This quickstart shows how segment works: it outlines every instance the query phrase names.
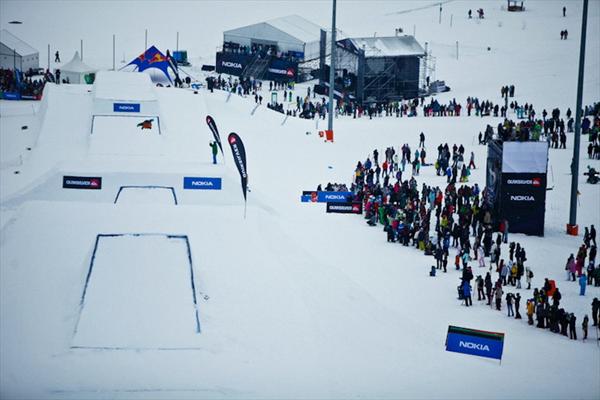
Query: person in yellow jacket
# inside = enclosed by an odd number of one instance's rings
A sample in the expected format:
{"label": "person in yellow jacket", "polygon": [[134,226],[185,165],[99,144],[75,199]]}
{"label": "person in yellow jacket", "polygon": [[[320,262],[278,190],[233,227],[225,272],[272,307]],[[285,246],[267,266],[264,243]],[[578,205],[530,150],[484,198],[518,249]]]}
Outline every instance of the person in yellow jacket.
{"label": "person in yellow jacket", "polygon": [[529,299],[527,302],[527,309],[528,323],[529,325],[533,325],[533,317],[535,306],[533,299]]}

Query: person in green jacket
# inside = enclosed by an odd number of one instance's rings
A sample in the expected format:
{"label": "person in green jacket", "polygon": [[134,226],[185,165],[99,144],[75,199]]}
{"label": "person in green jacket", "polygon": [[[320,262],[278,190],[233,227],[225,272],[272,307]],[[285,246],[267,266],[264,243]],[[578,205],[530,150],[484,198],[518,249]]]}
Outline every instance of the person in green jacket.
{"label": "person in green jacket", "polygon": [[214,142],[210,142],[210,146],[212,150],[213,164],[217,164],[218,145],[216,141],[212,141]]}

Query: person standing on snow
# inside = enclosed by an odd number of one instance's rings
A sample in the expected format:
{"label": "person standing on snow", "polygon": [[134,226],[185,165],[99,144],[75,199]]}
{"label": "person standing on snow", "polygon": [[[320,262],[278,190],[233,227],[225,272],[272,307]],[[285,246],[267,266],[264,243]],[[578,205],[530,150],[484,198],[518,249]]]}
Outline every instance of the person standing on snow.
{"label": "person standing on snow", "polygon": [[478,294],[478,301],[484,300],[486,299],[484,291],[484,279],[480,276],[482,275],[478,275],[476,279],[477,288]]}
{"label": "person standing on snow", "polygon": [[513,301],[514,295],[511,293],[507,293],[506,298],[507,307],[508,317],[514,316],[513,305]]}
{"label": "person standing on snow", "polygon": [[587,283],[587,278],[585,274],[582,274],[579,278],[580,292],[580,296],[585,296],[585,294]]}
{"label": "person standing on snow", "polygon": [[468,280],[464,280],[462,285],[463,295],[463,296],[465,300],[465,306],[469,307],[467,306],[471,305],[472,307],[471,287]]}
{"label": "person standing on snow", "polygon": [[496,309],[499,311],[501,310],[502,294],[503,296],[502,283],[498,281],[494,290],[494,293],[496,305]]}
{"label": "person standing on snow", "polygon": [[570,317],[568,322],[569,330],[569,335],[570,339],[577,340],[576,329],[576,316],[572,313],[571,312]]}
{"label": "person standing on snow", "polygon": [[584,317],[582,324],[582,328],[584,335],[583,340],[585,341],[587,338],[588,334],[588,330],[589,318],[587,314]]}
{"label": "person standing on snow", "polygon": [[591,304],[592,308],[592,314],[593,326],[598,326],[598,322],[600,311],[600,301],[597,297],[595,298],[594,298]]}
{"label": "person standing on snow", "polygon": [[529,267],[526,267],[526,274],[527,290],[530,290],[531,288],[531,281],[534,275],[532,271]]}
{"label": "person standing on snow", "polygon": [[58,63],[62,62],[61,61],[60,58],[59,51],[56,51],[55,54],[55,61],[53,62]]}
{"label": "person standing on snow", "polygon": [[212,141],[214,142],[210,142],[209,146],[211,147],[212,151],[212,156],[213,164],[217,164],[218,145],[216,141]]}
{"label": "person standing on snow", "polygon": [[487,272],[484,281],[484,285],[486,290],[487,304],[491,306],[492,296],[492,291],[493,285],[491,279],[491,277],[489,272]]}
{"label": "person standing on snow", "polygon": [[519,311],[521,297],[519,293],[518,292],[515,298],[514,297],[515,306],[515,310],[516,316],[515,314],[515,319],[522,319],[522,318]]}
{"label": "person standing on snow", "polygon": [[533,325],[534,321],[533,320],[533,316],[535,307],[535,303],[532,298],[527,301],[527,309],[528,323],[529,325]]}

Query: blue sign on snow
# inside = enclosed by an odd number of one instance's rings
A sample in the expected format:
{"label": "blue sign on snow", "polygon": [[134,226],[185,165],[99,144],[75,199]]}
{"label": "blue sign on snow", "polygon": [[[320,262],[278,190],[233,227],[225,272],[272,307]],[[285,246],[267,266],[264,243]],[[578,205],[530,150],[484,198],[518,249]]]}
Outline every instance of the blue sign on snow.
{"label": "blue sign on snow", "polygon": [[446,345],[446,350],[455,352],[502,360],[501,359],[503,350],[503,340],[495,340],[476,336],[454,333],[448,333]]}
{"label": "blue sign on snow", "polygon": [[184,177],[183,185],[184,189],[207,190],[221,190],[222,186],[222,178],[206,177]]}
{"label": "blue sign on snow", "polygon": [[113,103],[113,111],[116,112],[140,112],[140,104],[138,103]]}
{"label": "blue sign on snow", "polygon": [[317,202],[327,202],[331,203],[336,202],[346,202],[350,201],[349,198],[354,194],[351,192],[334,192],[320,191],[317,195]]}

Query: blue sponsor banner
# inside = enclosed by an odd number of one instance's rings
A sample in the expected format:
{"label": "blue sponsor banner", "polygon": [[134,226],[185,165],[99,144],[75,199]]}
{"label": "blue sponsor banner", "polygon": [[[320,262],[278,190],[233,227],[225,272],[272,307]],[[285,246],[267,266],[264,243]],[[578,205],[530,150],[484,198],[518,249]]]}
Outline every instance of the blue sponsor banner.
{"label": "blue sponsor banner", "polygon": [[[490,335],[480,334],[469,334],[467,329],[463,329],[461,333],[449,330],[446,342],[446,350],[449,351],[473,355],[501,360],[503,351],[503,334],[494,334]],[[480,331],[472,331],[475,332],[482,332]]]}
{"label": "blue sponsor banner", "polygon": [[140,112],[140,104],[138,103],[114,103],[113,106],[113,111],[116,112]]}
{"label": "blue sponsor banner", "polygon": [[311,202],[312,200],[312,196],[310,195],[302,195],[301,198],[301,202]]}
{"label": "blue sponsor banner", "polygon": [[206,177],[184,177],[183,185],[184,189],[207,190],[221,190],[222,186],[222,178]]}
{"label": "blue sponsor banner", "polygon": [[331,203],[338,202],[342,203],[348,202],[353,195],[353,192],[332,192],[322,191],[317,193],[317,202],[327,202]]}
{"label": "blue sponsor banner", "polygon": [[16,92],[3,92],[2,94],[2,98],[6,100],[20,100],[21,98],[21,97],[20,93]]}

